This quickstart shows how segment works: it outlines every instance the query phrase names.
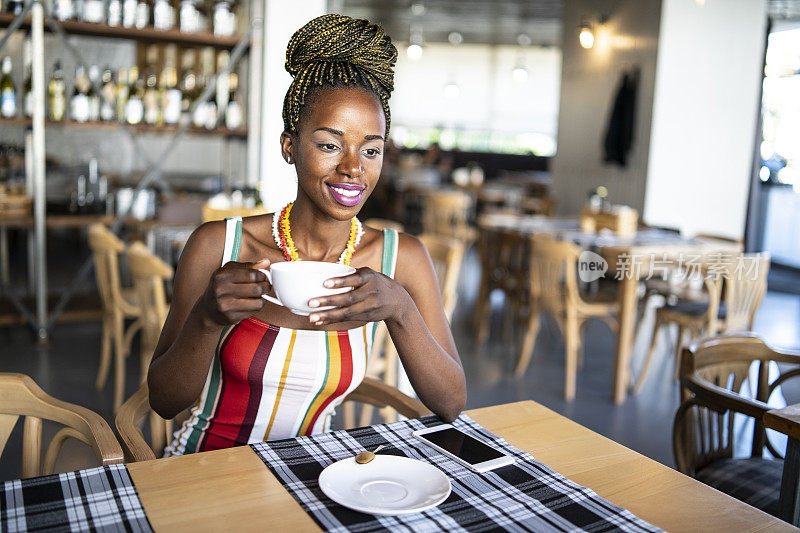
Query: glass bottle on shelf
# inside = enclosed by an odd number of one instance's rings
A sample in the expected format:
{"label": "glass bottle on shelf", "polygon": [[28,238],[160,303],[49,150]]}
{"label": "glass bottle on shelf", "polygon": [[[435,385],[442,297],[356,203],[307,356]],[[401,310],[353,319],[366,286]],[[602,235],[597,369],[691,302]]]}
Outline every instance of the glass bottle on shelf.
{"label": "glass bottle on shelf", "polygon": [[[218,118],[220,122],[224,121],[224,117],[230,94],[229,89],[229,74],[222,76],[218,76],[215,88],[215,99]],[[220,72],[227,67],[229,60],[229,53],[226,51],[221,51],[217,57],[217,72]]]}
{"label": "glass bottle on shelf", "polygon": [[85,0],[83,8],[83,16],[82,20],[93,23],[103,23],[105,20],[105,4],[104,0]]}
{"label": "glass bottle on shelf", "polygon": [[179,27],[180,31],[190,33],[199,31],[199,11],[197,5],[197,0],[181,0],[179,16]]}
{"label": "glass bottle on shelf", "polygon": [[107,8],[106,18],[108,26],[120,26],[122,23],[123,8],[122,7],[122,0],[109,0]]}
{"label": "glass bottle on shelf", "polygon": [[63,76],[61,61],[57,60],[54,64],[53,74],[48,86],[48,95],[49,111],[48,118],[53,121],[60,121],[64,120],[66,109],[66,85]]}
{"label": "glass bottle on shelf", "polygon": [[89,120],[89,108],[88,87],[89,83],[86,75],[85,68],[81,65],[77,65],[75,72],[75,77],[73,93],[70,102],[70,109],[69,114],[71,120],[82,123]]}
{"label": "glass bottle on shelf", "polygon": [[136,22],[136,14],[137,10],[138,0],[123,0],[122,9],[122,23],[123,27],[134,27]]}
{"label": "glass bottle on shelf", "polygon": [[104,121],[113,121],[115,117],[115,107],[116,87],[113,72],[109,66],[106,66],[103,71],[101,82],[101,96],[100,119]]}
{"label": "glass bottle on shelf", "polygon": [[149,25],[150,19],[150,6],[146,0],[139,0],[136,7],[135,18],[135,27],[138,29],[142,29]]}
{"label": "glass bottle on shelf", "polygon": [[230,82],[229,80],[230,89],[229,98],[225,114],[225,126],[229,129],[235,130],[241,127],[243,122],[243,113],[238,94],[238,74],[233,71],[230,75]]}
{"label": "glass bottle on shelf", "polygon": [[194,71],[194,56],[192,50],[187,50],[182,60],[183,70],[180,87],[182,96],[181,107],[181,112],[189,112],[194,99],[197,82],[197,77]]}
{"label": "glass bottle on shelf", "polygon": [[177,124],[180,119],[182,108],[182,94],[177,85],[177,73],[175,68],[170,65],[166,65],[162,73],[161,80],[161,85],[163,92],[163,97],[162,101],[164,122],[168,124]]}
{"label": "glass bottle on shelf", "polygon": [[143,102],[144,86],[143,81],[140,77],[136,66],[129,68],[129,84],[128,89],[129,93],[125,109],[125,119],[128,124],[136,125],[142,122],[144,111]]}
{"label": "glass bottle on shelf", "polygon": [[208,102],[198,102],[199,98],[203,91],[205,86],[205,76],[201,74],[196,77],[195,87],[191,99],[191,103],[196,105],[192,114],[192,124],[198,128],[204,128],[208,121]]}
{"label": "glass bottle on shelf", "polygon": [[82,21],[84,20],[85,4],[85,0],[72,0],[73,8],[73,14],[72,18],[76,20]]}
{"label": "glass bottle on shelf", "polygon": [[2,61],[2,75],[0,78],[0,114],[4,118],[11,118],[15,116],[17,112],[17,93],[11,76],[12,68],[11,58],[7,56]]}
{"label": "glass bottle on shelf", "polygon": [[[196,108],[196,114],[198,108],[203,109],[195,119],[195,125],[198,127],[203,127],[209,130],[215,129],[217,125],[218,111],[215,96],[213,93],[210,98]],[[206,86],[214,76],[214,61],[215,55],[213,49],[209,48],[203,48],[201,56],[202,60],[201,67],[201,74],[199,80],[197,91],[197,97],[198,99]]]}
{"label": "glass bottle on shelf", "polygon": [[99,81],[99,70],[96,65],[92,65],[89,70],[89,81],[87,94],[88,104],[88,120],[94,122],[98,121],[100,117],[101,99],[101,95],[97,93],[96,87]]}
{"label": "glass bottle on shelf", "polygon": [[173,28],[175,24],[175,12],[170,0],[154,0],[153,9],[153,24],[155,29],[164,30],[169,30]]}
{"label": "glass bottle on shelf", "polygon": [[128,71],[124,68],[118,69],[117,78],[117,84],[115,94],[115,114],[118,121],[125,122],[126,118],[126,107],[129,94],[128,79]]}
{"label": "glass bottle on shelf", "polygon": [[234,34],[235,30],[235,16],[232,7],[232,2],[229,0],[219,0],[214,4],[213,19],[213,34],[220,36],[230,36]]}
{"label": "glass bottle on shelf", "polygon": [[[23,9],[23,0],[7,0],[4,5],[2,11],[8,13],[15,15],[19,15]],[[0,6],[4,3],[0,1]]]}
{"label": "glass bottle on shelf", "polygon": [[72,0],[54,0],[53,11],[55,16],[58,20],[63,21],[68,20],[72,18],[74,14],[74,8]]}
{"label": "glass bottle on shelf", "polygon": [[148,68],[146,74],[145,90],[143,98],[144,114],[144,122],[150,125],[161,125],[163,122],[163,116],[160,104],[159,92],[157,75],[155,65],[151,64]]}

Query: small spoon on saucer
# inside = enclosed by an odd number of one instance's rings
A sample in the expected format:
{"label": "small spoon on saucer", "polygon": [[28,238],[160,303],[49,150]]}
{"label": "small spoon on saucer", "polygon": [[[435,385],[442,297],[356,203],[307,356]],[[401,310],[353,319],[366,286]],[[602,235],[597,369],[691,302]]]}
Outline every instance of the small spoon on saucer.
{"label": "small spoon on saucer", "polygon": [[371,452],[367,451],[361,452],[355,456],[355,461],[359,464],[365,464],[371,461],[375,458],[375,454],[381,449],[384,448],[384,445],[381,445]]}

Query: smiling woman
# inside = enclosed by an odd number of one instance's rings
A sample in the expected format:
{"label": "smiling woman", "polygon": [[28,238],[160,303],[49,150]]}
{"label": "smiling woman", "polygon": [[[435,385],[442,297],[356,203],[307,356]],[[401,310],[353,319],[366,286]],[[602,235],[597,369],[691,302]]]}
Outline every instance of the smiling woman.
{"label": "smiling woman", "polygon": [[[166,419],[191,406],[191,415],[165,452],[174,455],[327,431],[335,407],[364,379],[376,323],[385,321],[411,382],[424,404],[446,421],[454,420],[465,404],[466,392],[462,366],[443,310],[433,266],[425,247],[413,236],[363,227],[356,216],[379,180],[390,119],[388,100],[393,88],[393,67],[398,53],[380,26],[332,13],[313,20],[296,32],[288,44],[286,68],[294,79],[286,95],[283,112],[285,129],[279,141],[283,157],[298,172],[297,200],[274,214],[207,223],[196,230],[187,244],[177,268],[173,301],[148,373],[151,406]],[[261,297],[273,291],[264,271],[281,261],[319,261],[352,265],[354,273],[324,281],[332,296],[316,296],[309,301],[312,315],[303,317]]]}

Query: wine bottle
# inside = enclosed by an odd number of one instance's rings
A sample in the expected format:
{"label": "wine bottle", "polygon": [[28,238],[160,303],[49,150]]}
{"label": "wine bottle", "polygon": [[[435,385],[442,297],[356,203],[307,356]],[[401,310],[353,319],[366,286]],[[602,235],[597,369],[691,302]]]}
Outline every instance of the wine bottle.
{"label": "wine bottle", "polygon": [[163,97],[162,102],[164,122],[168,124],[175,124],[179,122],[182,109],[182,93],[177,86],[177,74],[176,70],[172,65],[167,65],[162,72],[161,85],[163,92]]}
{"label": "wine bottle", "polygon": [[168,30],[173,28],[175,24],[175,11],[170,1],[168,0],[154,0],[153,9],[153,24],[155,29],[164,30]]}
{"label": "wine bottle", "polygon": [[113,121],[115,117],[115,109],[116,87],[113,72],[108,65],[104,69],[101,80],[101,96],[100,119],[104,121]]}
{"label": "wine bottle", "polygon": [[87,93],[88,105],[88,120],[94,122],[98,121],[100,117],[101,95],[97,92],[96,87],[99,81],[99,70],[96,65],[92,65],[89,70],[89,81]]}
{"label": "wine bottle", "polygon": [[15,116],[17,112],[17,93],[11,76],[12,66],[10,57],[6,56],[2,61],[2,75],[0,78],[0,114],[4,118],[11,118]]}
{"label": "wine bottle", "polygon": [[148,3],[144,0],[139,0],[136,7],[135,18],[135,27],[138,29],[142,29],[149,25],[150,19],[150,8]]}
{"label": "wine bottle", "polygon": [[134,66],[129,69],[129,82],[128,89],[129,93],[125,108],[125,118],[127,123],[135,125],[141,123],[144,115],[143,99],[144,91],[144,84],[138,73],[138,68]]}
{"label": "wine bottle", "polygon": [[238,73],[231,73],[229,82],[230,90],[229,99],[225,114],[225,124],[228,129],[237,129],[241,127],[243,122],[243,113],[238,94]]}
{"label": "wine bottle", "polygon": [[64,120],[66,109],[66,85],[63,76],[61,61],[57,60],[54,64],[53,74],[48,86],[49,114],[49,119],[53,121],[60,121]]}
{"label": "wine bottle", "polygon": [[107,23],[110,26],[120,26],[122,23],[122,0],[109,0],[106,13]]}
{"label": "wine bottle", "polygon": [[122,25],[125,27],[134,27],[136,22],[137,0],[123,0],[122,9]]}
{"label": "wine bottle", "polygon": [[144,113],[144,122],[151,125],[161,125],[163,122],[163,116],[160,103],[157,75],[155,65],[151,64],[148,68],[146,74],[145,90],[143,99]]}
{"label": "wine bottle", "polygon": [[70,111],[69,113],[71,120],[78,122],[85,122],[89,120],[89,110],[88,87],[89,83],[86,77],[85,68],[81,65],[76,66],[73,94],[70,100]]}

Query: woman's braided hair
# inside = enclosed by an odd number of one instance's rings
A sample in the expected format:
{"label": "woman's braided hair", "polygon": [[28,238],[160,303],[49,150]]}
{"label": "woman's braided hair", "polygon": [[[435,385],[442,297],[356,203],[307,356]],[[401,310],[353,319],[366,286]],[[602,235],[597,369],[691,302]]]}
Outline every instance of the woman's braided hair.
{"label": "woman's braided hair", "polygon": [[285,96],[282,115],[285,131],[296,135],[301,112],[311,93],[318,87],[353,84],[373,92],[380,100],[386,119],[386,134],[389,132],[390,121],[389,98],[394,87],[393,68],[397,58],[397,50],[381,27],[366,20],[352,18],[337,14],[328,14],[313,19],[294,33],[287,47],[285,68],[294,78]]}

